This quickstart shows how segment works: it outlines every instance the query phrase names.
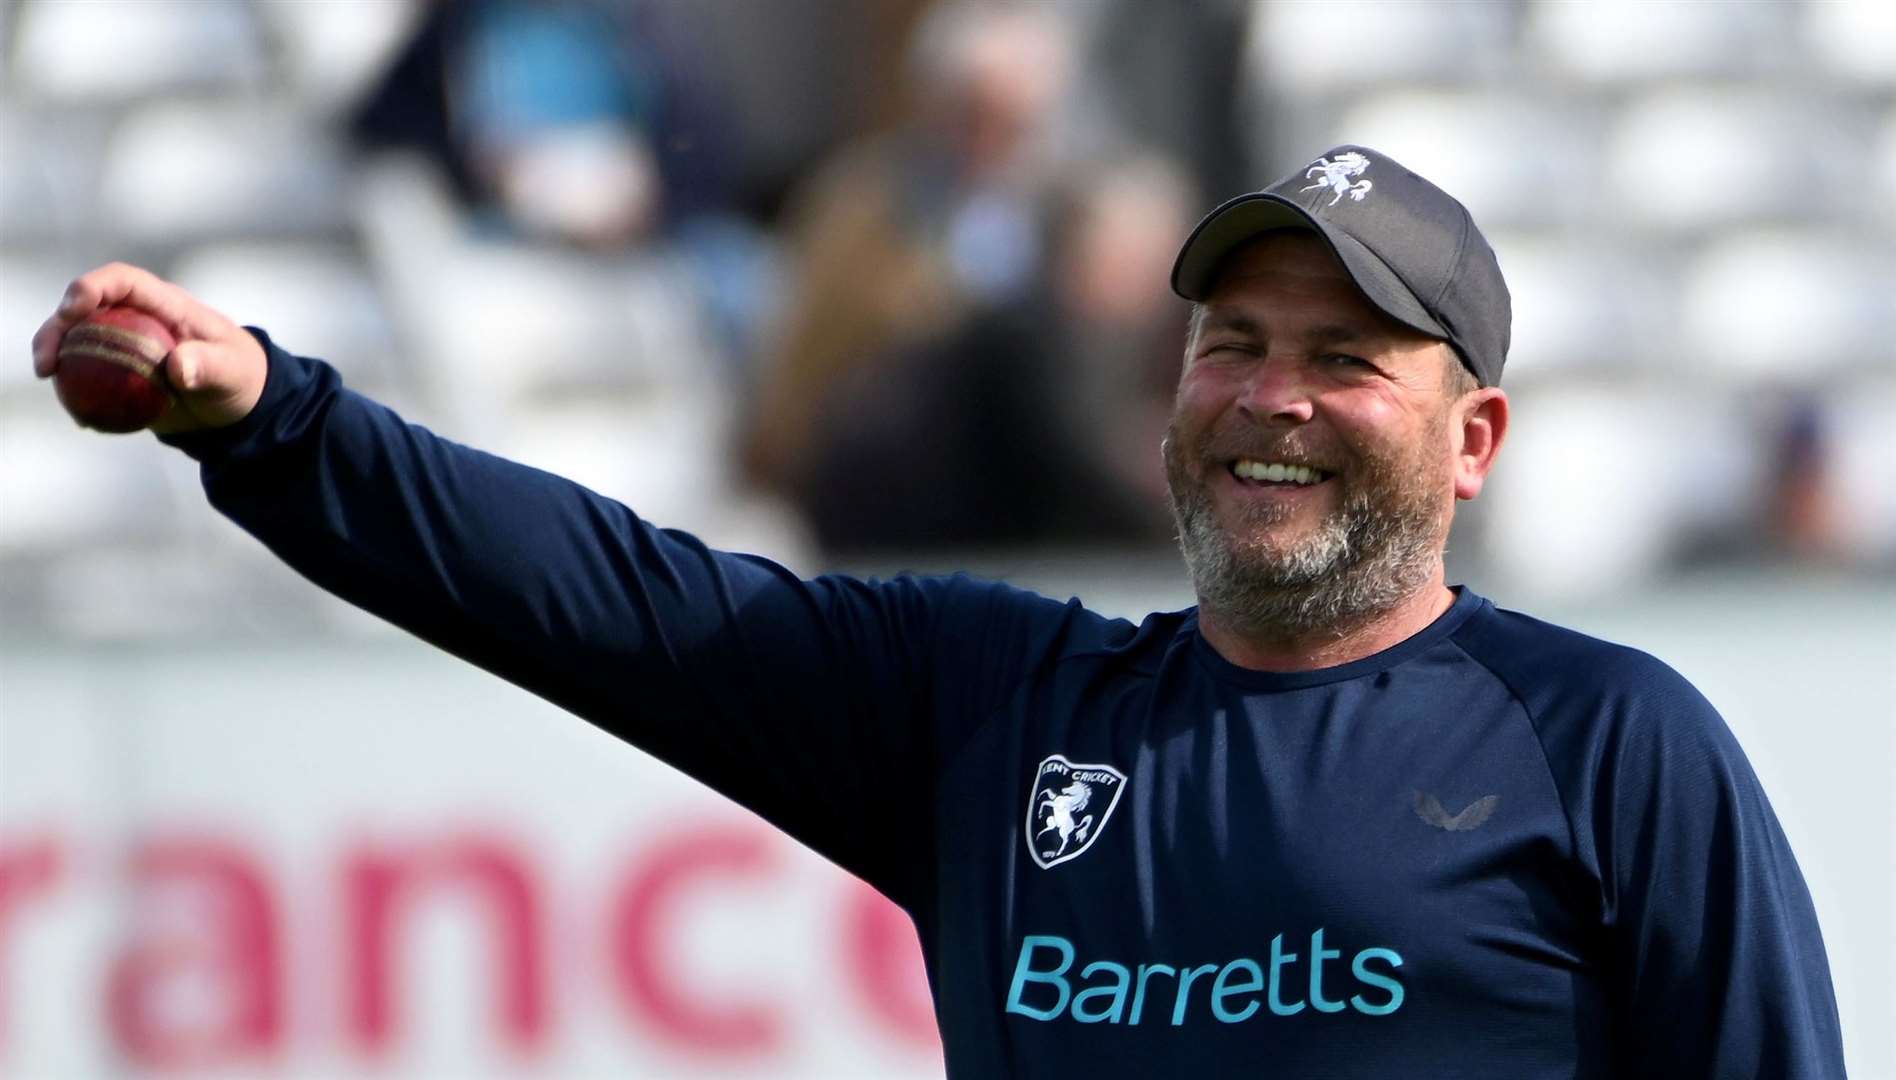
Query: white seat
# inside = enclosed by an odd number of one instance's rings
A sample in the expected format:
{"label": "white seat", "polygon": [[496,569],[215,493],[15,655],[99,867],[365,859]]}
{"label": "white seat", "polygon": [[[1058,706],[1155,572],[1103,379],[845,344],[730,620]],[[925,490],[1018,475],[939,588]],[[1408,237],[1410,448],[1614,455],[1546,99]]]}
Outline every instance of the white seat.
{"label": "white seat", "polygon": [[1860,234],[1769,229],[1737,234],[1706,249],[1688,268],[1679,304],[1686,358],[1743,376],[1802,378],[1839,373],[1896,370],[1896,251]]}
{"label": "white seat", "polygon": [[1686,230],[1726,225],[1765,216],[1823,216],[1834,200],[1848,198],[1850,185],[1861,182],[1862,155],[1838,151],[1861,142],[1861,133],[1852,129],[1856,117],[1821,98],[1791,98],[1759,88],[1723,89],[1685,87],[1653,93],[1628,105],[1607,140],[1605,169],[1612,212],[1643,225]]}
{"label": "white seat", "polygon": [[805,569],[812,565],[813,540],[792,509],[781,502],[736,490],[728,455],[732,408],[724,398],[701,393],[641,396],[624,394],[516,406],[492,441],[482,440],[483,447],[510,459],[561,475],[625,505],[658,527],[682,529],[719,549],[753,552]]}
{"label": "white seat", "polygon": [[1896,6],[1885,0],[1828,0],[1796,6],[1802,24],[1803,38],[1811,50],[1816,68],[1828,77],[1840,77],[1872,86],[1896,87]]}
{"label": "white seat", "polygon": [[704,395],[659,393],[642,395],[621,393],[514,406],[489,448],[500,455],[564,476],[625,504],[661,525],[696,529],[717,518],[717,505],[730,497],[728,458],[729,408],[721,399]]}
{"label": "white seat", "polygon": [[1594,175],[1594,159],[1585,125],[1564,105],[1501,94],[1407,91],[1379,95],[1349,109],[1329,134],[1332,142],[1358,142],[1384,152],[1456,196],[1485,228],[1506,223],[1537,223],[1568,220],[1581,213],[1589,202]]}
{"label": "white seat", "polygon": [[1592,81],[1609,83],[1672,78],[1747,74],[1781,62],[1784,42],[1791,36],[1790,5],[1758,3],[1704,3],[1693,0],[1597,0],[1576,4],[1563,0],[1537,0],[1526,10],[1523,30],[1524,52],[1530,61]]}
{"label": "white seat", "polygon": [[[5,361],[0,361],[0,394],[28,387],[38,382],[26,358],[28,342],[41,324],[53,311],[70,280],[85,268],[51,254],[29,254],[10,246],[0,250],[0,341],[7,345]],[[51,387],[45,389],[48,402],[52,401]]]}
{"label": "white seat", "polygon": [[460,243],[425,269],[410,264],[417,253],[381,251],[377,270],[399,285],[390,292],[400,324],[413,332],[417,359],[426,366],[429,382],[452,413],[482,423],[517,400],[584,390],[676,391],[715,381],[723,367],[700,325],[699,304],[679,273],[658,259],[597,258],[527,243]]}
{"label": "white seat", "polygon": [[0,409],[0,557],[32,553],[51,554],[103,540],[127,541],[161,534],[176,525],[176,490],[165,475],[163,459],[170,456],[147,435],[104,435],[79,429],[62,410],[49,386],[43,395],[24,394]]}
{"label": "white seat", "polygon": [[1272,95],[1304,95],[1337,90],[1353,91],[1368,84],[1408,80],[1455,81],[1473,79],[1492,72],[1505,60],[1513,15],[1506,5],[1486,3],[1454,4],[1380,4],[1291,2],[1254,5],[1246,52],[1247,76],[1254,85]]}
{"label": "white seat", "polygon": [[235,242],[198,247],[175,261],[168,275],[187,290],[241,323],[262,326],[282,346],[300,354],[321,357],[335,364],[356,388],[373,391],[396,379],[392,367],[396,353],[395,336],[378,290],[358,258],[340,246],[291,242]]}
{"label": "white seat", "polygon": [[1896,107],[1892,107],[1884,115],[1873,147],[1870,167],[1876,177],[1874,184],[1877,194],[1870,200],[1872,205],[1879,209],[1887,228],[1896,229]]}
{"label": "white seat", "polygon": [[32,3],[19,6],[13,82],[28,97],[101,101],[129,100],[163,93],[253,89],[265,82],[265,56],[247,5],[233,0],[90,0],[84,3]]}
{"label": "white seat", "polygon": [[276,48],[281,69],[302,100],[326,111],[348,105],[368,89],[411,34],[425,7],[410,0],[329,0],[320,4],[302,0],[263,0],[255,6]]}
{"label": "white seat", "polygon": [[1730,514],[1732,506],[1742,506],[1755,469],[1741,419],[1729,402],[1688,384],[1616,379],[1610,383],[1550,384],[1516,389],[1515,416],[1501,467],[1492,474],[1482,497],[1485,547],[1490,568],[1514,588],[1549,597],[1578,596],[1633,587],[1656,571],[1685,529]]}
{"label": "white seat", "polygon": [[341,226],[343,171],[334,134],[282,102],[207,103],[169,102],[143,107],[126,117],[108,144],[101,166],[101,208],[108,224],[139,240],[185,240],[212,235],[293,235],[335,230]]}
{"label": "white seat", "polygon": [[55,110],[49,114],[0,104],[0,235],[10,244],[25,240],[48,240],[80,234],[91,225],[97,163],[105,119],[91,110]]}
{"label": "white seat", "polygon": [[1514,317],[1508,371],[1533,378],[1565,370],[1612,370],[1645,365],[1654,355],[1667,353],[1673,343],[1673,296],[1675,289],[1668,260],[1651,251],[1578,241],[1565,233],[1553,235],[1499,232],[1489,233],[1511,294]]}
{"label": "white seat", "polygon": [[[25,237],[43,238],[54,232],[62,219],[70,221],[76,216],[64,209],[60,188],[47,173],[37,155],[21,147],[17,141],[0,134],[0,234],[13,243]],[[0,132],[13,125],[0,118]]]}
{"label": "white seat", "polygon": [[626,345],[616,328],[617,310],[609,290],[582,262],[552,252],[502,245],[467,245],[433,275],[436,293],[403,298],[400,318],[415,329],[421,360],[427,365],[430,384],[443,393],[454,412],[482,421],[540,387],[585,382],[596,360],[616,353]]}

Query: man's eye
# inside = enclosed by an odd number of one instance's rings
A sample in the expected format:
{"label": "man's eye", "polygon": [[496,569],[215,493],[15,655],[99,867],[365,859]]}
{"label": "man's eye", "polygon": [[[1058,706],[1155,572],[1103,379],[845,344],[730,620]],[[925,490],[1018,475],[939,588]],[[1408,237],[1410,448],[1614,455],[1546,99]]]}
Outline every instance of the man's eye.
{"label": "man's eye", "polygon": [[1366,360],[1360,357],[1348,354],[1334,353],[1326,354],[1321,358],[1325,363],[1343,366],[1355,366],[1367,368],[1373,366]]}

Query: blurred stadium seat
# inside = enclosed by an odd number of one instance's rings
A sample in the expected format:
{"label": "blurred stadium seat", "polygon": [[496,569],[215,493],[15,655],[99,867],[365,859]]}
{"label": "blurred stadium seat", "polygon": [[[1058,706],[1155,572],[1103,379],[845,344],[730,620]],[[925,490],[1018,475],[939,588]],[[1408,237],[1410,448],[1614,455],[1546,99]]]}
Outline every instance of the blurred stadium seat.
{"label": "blurred stadium seat", "polygon": [[1679,406],[1680,382],[1616,378],[1520,392],[1507,450],[1509,462],[1489,479],[1493,501],[1486,518],[1488,561],[1510,581],[1530,581],[1553,596],[1584,596],[1605,581],[1637,580],[1665,557],[1689,529],[1749,504],[1746,494],[1758,468],[1756,441],[1740,438],[1741,421],[1724,395],[1697,393],[1689,410]]}
{"label": "blurred stadium seat", "polygon": [[[536,397],[582,389],[657,391],[714,377],[720,368],[696,326],[696,304],[658,264],[627,265],[587,260],[502,241],[473,241],[453,249],[452,258],[431,268],[432,292],[414,297],[395,296],[415,346],[412,357],[427,387],[458,415],[491,419]],[[405,275],[413,281],[420,267]]]}
{"label": "blurred stadium seat", "polygon": [[1680,303],[1684,347],[1680,355],[1691,363],[1741,376],[1764,375],[1779,379],[1794,371],[1801,379],[1859,376],[1896,371],[1896,352],[1889,344],[1896,333],[1896,251],[1843,229],[1815,231],[1758,230],[1735,234],[1708,247],[1687,270]]}
{"label": "blurred stadium seat", "polygon": [[34,554],[75,553],[94,543],[149,541],[176,526],[173,490],[164,475],[165,461],[153,452],[149,436],[76,438],[73,422],[57,410],[47,410],[37,395],[0,406],[0,516],[0,557]]}
{"label": "blurred stadium seat", "polygon": [[1896,7],[1883,0],[1826,0],[1826,2],[1799,5],[1798,13],[1804,24],[1804,37],[1811,49],[1818,66],[1828,75],[1856,81],[1871,87],[1896,88]]}
{"label": "blurred stadium seat", "polygon": [[262,0],[253,6],[276,52],[283,76],[301,101],[327,112],[351,103],[380,75],[396,49],[402,46],[422,14],[423,5],[409,0],[325,0],[321,4],[302,0]]}
{"label": "blurred stadium seat", "polygon": [[1456,83],[1491,75],[1506,59],[1515,15],[1510,5],[1491,3],[1438,5],[1295,0],[1257,5],[1247,56],[1253,76],[1274,87],[1308,94],[1361,89],[1392,82]]}
{"label": "blurred stadium seat", "polygon": [[171,278],[221,311],[242,312],[247,323],[266,327],[277,341],[299,353],[325,358],[336,364],[359,389],[371,391],[401,384],[395,368],[398,349],[380,292],[359,258],[344,247],[327,243],[240,241],[206,245],[189,250],[171,266]]}
{"label": "blurred stadium seat", "polygon": [[1513,301],[1514,325],[1508,369],[1510,379],[1536,379],[1551,375],[1623,370],[1645,365],[1651,356],[1673,351],[1676,255],[1667,247],[1633,242],[1576,241],[1567,233],[1552,231],[1528,233],[1498,231],[1490,234]]}
{"label": "blurred stadium seat", "polygon": [[723,451],[731,418],[727,407],[718,396],[674,393],[640,395],[623,392],[520,406],[511,411],[492,443],[497,453],[571,478],[637,509],[642,516],[668,524],[711,520],[716,507],[730,498],[731,484]]}
{"label": "blurred stadium seat", "polygon": [[208,102],[173,100],[142,106],[121,120],[101,160],[101,210],[111,226],[134,238],[178,240],[224,236],[280,236],[335,231],[343,225],[343,168],[333,131],[312,121],[298,104],[289,100]]}
{"label": "blurred stadium seat", "polygon": [[623,257],[599,256],[475,233],[464,224],[443,181],[415,159],[396,156],[370,163],[357,189],[357,218],[372,270],[412,348],[410,358],[425,383],[453,413],[493,418],[519,400],[580,387],[651,390],[669,385],[692,386],[716,378],[724,366],[700,325],[700,305],[685,273],[660,250]]}
{"label": "blurred stadium seat", "polygon": [[1592,120],[1588,109],[1560,99],[1506,91],[1455,92],[1411,89],[1377,95],[1346,109],[1337,128],[1352,140],[1382,150],[1456,195],[1485,227],[1571,221],[1586,211],[1595,183]]}
{"label": "blurred stadium seat", "polygon": [[1791,29],[1792,5],[1769,3],[1701,3],[1690,0],[1599,0],[1583,4],[1554,0],[1536,0],[1528,6],[1524,22],[1524,53],[1549,68],[1591,82],[1611,84],[1644,80],[1748,74],[1778,65],[1786,58],[1781,46]]}
{"label": "blurred stadium seat", "polygon": [[0,338],[12,346],[11,363],[0,363],[0,398],[16,389],[33,395],[35,404],[44,407],[43,388],[38,386],[31,367],[23,361],[27,344],[60,297],[74,273],[69,261],[49,255],[33,255],[0,248]]}
{"label": "blurred stadium seat", "polygon": [[707,385],[694,392],[660,388],[604,390],[520,403],[498,421],[500,426],[482,440],[483,447],[514,460],[565,476],[631,507],[644,519],[689,532],[715,547],[742,552],[762,552],[791,565],[804,565],[814,556],[810,535],[787,503],[738,490],[726,453],[734,417],[729,398]]}
{"label": "blurred stadium seat", "polygon": [[1896,227],[1896,107],[1892,107],[1883,116],[1871,155],[1870,169],[1877,177],[1872,183],[1876,193],[1868,200],[1870,205],[1880,208],[1884,220],[1889,226]]}
{"label": "blurred stadium seat", "polygon": [[95,102],[132,101],[163,94],[256,90],[267,81],[267,61],[249,5],[235,0],[92,0],[86,3],[35,3],[22,5],[18,15],[12,79],[23,97]]}
{"label": "blurred stadium seat", "polygon": [[1831,211],[1833,200],[1850,200],[1852,182],[1860,182],[1862,156],[1838,149],[1861,144],[1867,121],[1842,103],[1809,94],[1788,95],[1777,89],[1694,86],[1662,89],[1632,102],[1618,119],[1605,147],[1609,213],[1621,213],[1640,225],[1682,229],[1722,226],[1752,218],[1820,217]]}
{"label": "blurred stadium seat", "polygon": [[86,231],[96,195],[97,163],[105,133],[105,117],[81,110],[36,111],[0,100],[0,233],[10,249],[20,244],[58,240]]}

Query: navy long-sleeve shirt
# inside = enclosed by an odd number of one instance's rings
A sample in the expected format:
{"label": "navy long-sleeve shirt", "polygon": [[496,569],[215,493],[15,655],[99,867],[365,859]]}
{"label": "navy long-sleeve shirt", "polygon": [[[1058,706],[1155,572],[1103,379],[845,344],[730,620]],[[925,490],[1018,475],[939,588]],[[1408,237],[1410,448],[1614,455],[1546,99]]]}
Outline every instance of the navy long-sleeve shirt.
{"label": "navy long-sleeve shirt", "polygon": [[1267,1075],[1306,1078],[1842,1077],[1842,1049],[1827,963],[1807,888],[1756,778],[1721,718],[1687,682],[1656,659],[1504,610],[1466,590],[1422,633],[1372,656],[1327,670],[1269,674],[1229,664],[1200,635],[1194,610],[1150,615],[1139,625],[970,577],[803,580],[763,558],[717,552],[568,481],[442,439],[343,387],[332,367],[284,353],[266,339],[270,375],[258,408],[234,428],[166,439],[200,459],[211,502],[315,583],[551,701],[714,786],[889,895],[915,919],[954,1077]]}

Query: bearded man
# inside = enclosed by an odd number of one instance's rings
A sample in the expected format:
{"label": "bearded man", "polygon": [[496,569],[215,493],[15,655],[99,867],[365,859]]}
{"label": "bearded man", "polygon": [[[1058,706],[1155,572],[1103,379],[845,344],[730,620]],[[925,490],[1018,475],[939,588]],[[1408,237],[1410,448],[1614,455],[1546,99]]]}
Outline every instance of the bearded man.
{"label": "bearded man", "polygon": [[[1657,659],[1515,614],[1445,582],[1442,554],[1457,500],[1476,497],[1507,435],[1508,294],[1492,250],[1460,203],[1376,150],[1346,145],[1207,216],[1183,246],[1172,285],[1196,305],[1164,461],[1198,606],[1132,623],[968,577],[803,580],[765,559],[713,551],[574,484],[445,441],[344,388],[330,365],[295,356],[139,269],[112,265],[79,278],[35,341],[37,371],[50,376],[64,331],[103,305],[131,304],[166,322],[181,343],[164,363],[181,403],[158,427],[164,440],[200,460],[210,501],[316,583],[565,708],[722,790],[901,903],[920,932],[951,1076],[1554,1077],[1842,1077],[1837,1011],[1812,904],[1777,821],[1733,737],[1703,696]],[[890,768],[920,797],[903,816],[881,812]]]}

